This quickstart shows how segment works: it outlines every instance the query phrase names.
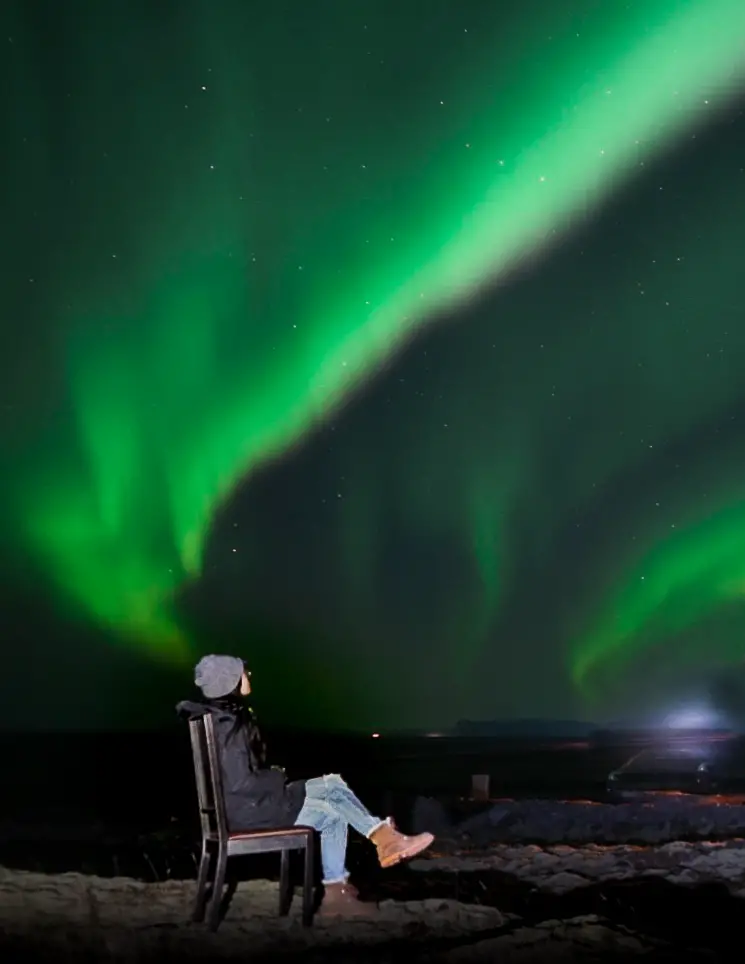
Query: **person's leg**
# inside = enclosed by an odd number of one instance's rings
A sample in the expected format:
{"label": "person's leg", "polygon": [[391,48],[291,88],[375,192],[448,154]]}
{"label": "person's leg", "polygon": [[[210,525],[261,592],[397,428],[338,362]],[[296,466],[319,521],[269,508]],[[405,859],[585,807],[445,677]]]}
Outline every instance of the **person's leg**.
{"label": "person's leg", "polygon": [[387,822],[371,814],[339,774],[328,774],[310,781],[306,785],[306,794],[313,783],[313,792],[322,796],[330,807],[343,821],[368,839]]}
{"label": "person's leg", "polygon": [[[372,815],[338,774],[331,774],[309,780],[306,785],[306,799],[322,805],[323,812],[329,815],[334,814],[346,824],[350,825],[374,844],[382,867],[388,867],[419,854],[435,840],[431,834],[419,834],[412,837],[399,833],[390,820],[384,820]],[[329,847],[336,846],[340,839],[338,831],[334,834],[329,834]],[[338,855],[334,853],[334,859],[330,864],[335,872],[339,865]],[[321,831],[322,859],[324,843],[323,831]],[[342,842],[346,851],[346,831]],[[297,822],[302,823],[302,811]]]}
{"label": "person's leg", "polygon": [[345,866],[348,831],[348,821],[342,817],[338,810],[330,801],[325,777],[309,779],[306,783],[306,794],[304,803],[296,821],[296,825],[312,827],[320,836],[323,885],[346,883],[349,876]]}
{"label": "person's leg", "polygon": [[310,826],[319,832],[324,891],[324,897],[318,912],[322,917],[359,916],[368,917],[377,913],[377,904],[360,902],[356,890],[348,881],[348,873],[345,863],[349,821],[342,815],[339,808],[331,799],[337,795],[333,792],[333,781],[329,784],[330,778],[323,777],[307,780],[305,801],[296,821],[297,825]]}

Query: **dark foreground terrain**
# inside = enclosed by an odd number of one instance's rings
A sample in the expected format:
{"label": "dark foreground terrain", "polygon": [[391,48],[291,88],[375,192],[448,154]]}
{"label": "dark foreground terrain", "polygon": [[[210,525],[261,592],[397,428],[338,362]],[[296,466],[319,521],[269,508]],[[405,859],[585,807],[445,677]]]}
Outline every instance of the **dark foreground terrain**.
{"label": "dark foreground terrain", "polygon": [[745,840],[634,845],[494,843],[478,847],[455,831],[429,854],[406,867],[383,872],[371,865],[369,849],[359,840],[352,849],[351,864],[363,898],[380,905],[377,919],[314,923],[311,929],[301,927],[297,894],[289,918],[277,916],[276,864],[245,862],[217,934],[188,922],[194,891],[193,879],[165,878],[155,882],[118,874],[46,873],[0,867],[0,952],[3,960],[71,961],[198,960],[409,961],[456,962],[479,961],[739,961],[745,904]]}
{"label": "dark foreground terrain", "polygon": [[[377,919],[300,925],[297,894],[289,918],[277,917],[277,864],[271,859],[244,861],[218,933],[188,922],[195,867],[194,801],[187,756],[177,751],[160,769],[146,770],[158,757],[123,742],[99,745],[99,762],[82,751],[47,753],[48,766],[22,782],[16,779],[0,805],[0,959],[49,961],[212,960],[397,961],[463,962],[474,961],[740,961],[745,915],[745,807],[738,799],[659,796],[619,805],[601,803],[603,776],[625,752],[622,747],[596,753],[579,746],[519,748],[441,745],[438,757],[409,743],[386,756],[380,746],[327,747],[330,767],[308,767],[308,772],[341,771],[377,809],[392,810],[405,829],[431,828],[438,836],[433,850],[409,866],[381,872],[375,865],[368,844],[356,838],[350,847],[350,868],[364,899],[380,905]],[[466,800],[470,772],[490,773],[500,799],[479,803]],[[15,745],[17,779],[29,758]]]}

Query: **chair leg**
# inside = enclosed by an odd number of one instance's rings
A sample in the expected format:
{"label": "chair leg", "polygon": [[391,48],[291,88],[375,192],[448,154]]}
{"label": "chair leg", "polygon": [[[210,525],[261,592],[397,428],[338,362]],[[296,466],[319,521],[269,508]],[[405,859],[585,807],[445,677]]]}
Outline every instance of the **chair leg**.
{"label": "chair leg", "polygon": [[312,925],[314,905],[314,891],[315,887],[314,870],[314,858],[315,838],[315,834],[309,834],[305,841],[304,856],[303,902],[302,911],[302,922],[304,926],[308,927]]}
{"label": "chair leg", "polygon": [[207,888],[210,866],[212,862],[212,855],[205,841],[203,841],[200,861],[198,871],[196,886],[196,895],[193,908],[192,917],[192,921],[197,923],[204,920],[207,897]]}
{"label": "chair leg", "polygon": [[214,931],[218,928],[220,921],[220,915],[227,865],[228,854],[226,847],[220,846],[218,850],[214,880],[213,881],[213,891],[210,900],[207,912],[208,926],[210,930]]}
{"label": "chair leg", "polygon": [[279,916],[286,916],[289,912],[292,898],[290,872],[290,850],[282,850],[281,854],[279,896]]}

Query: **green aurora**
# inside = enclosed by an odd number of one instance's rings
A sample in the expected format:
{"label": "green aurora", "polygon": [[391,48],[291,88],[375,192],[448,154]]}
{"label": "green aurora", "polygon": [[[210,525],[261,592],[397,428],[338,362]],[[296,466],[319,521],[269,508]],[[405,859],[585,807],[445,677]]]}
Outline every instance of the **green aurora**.
{"label": "green aurora", "polygon": [[[491,16],[488,30],[464,28],[451,53],[414,82],[402,85],[395,124],[379,90],[368,103],[345,103],[342,77],[376,76],[357,48],[341,39],[318,70],[321,41],[286,38],[280,58],[306,77],[301,86],[277,84],[277,55],[241,3],[207,13],[196,3],[183,3],[179,30],[112,5],[89,5],[85,29],[68,53],[70,130],[79,130],[70,162],[91,217],[72,229],[69,249],[59,255],[45,308],[61,331],[68,407],[52,433],[39,426],[17,488],[18,514],[27,542],[72,606],[155,655],[173,661],[191,657],[198,647],[179,617],[176,598],[185,580],[199,579],[210,526],[238,483],[303,440],[442,312],[477,299],[479,292],[543,256],[596,208],[730,100],[744,75],[745,5],[739,0],[661,0],[597,4],[586,1],[568,18],[554,2],[533,3],[516,17]],[[734,484],[712,514],[691,512],[684,525],[660,524],[605,590],[598,609],[586,607],[573,632],[570,659],[573,680],[590,694],[594,673],[612,673],[635,653],[741,596],[745,587],[745,522],[741,491]],[[465,453],[456,496],[445,511],[435,493],[409,492],[422,525],[457,526],[480,572],[479,606],[468,646],[478,647],[501,603],[507,549],[502,531],[530,482],[534,444],[543,416],[537,405],[525,404],[492,452],[475,445]],[[649,445],[728,399],[730,384],[696,394],[649,428]],[[15,53],[19,82],[29,83],[34,67],[19,15]],[[347,549],[364,583],[364,537],[355,526]],[[180,71],[157,53],[166,29],[179,51]],[[620,445],[601,467],[607,479],[633,456]],[[332,3],[328,17],[342,36],[354,18]],[[381,3],[369,28],[385,37],[390,10]],[[401,13],[401,29],[414,33],[414,16]],[[41,156],[36,174],[43,179],[52,161]],[[102,241],[94,220],[109,224]],[[650,323],[649,340],[664,337]]]}

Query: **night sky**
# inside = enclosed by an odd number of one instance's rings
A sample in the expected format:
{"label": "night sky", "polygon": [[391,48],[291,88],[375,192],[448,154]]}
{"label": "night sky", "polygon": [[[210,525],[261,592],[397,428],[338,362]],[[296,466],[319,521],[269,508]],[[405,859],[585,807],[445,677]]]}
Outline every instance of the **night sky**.
{"label": "night sky", "polygon": [[308,0],[67,0],[8,0],[0,14],[2,318],[2,649],[0,722],[19,727],[150,726],[172,714],[173,698],[190,693],[190,665],[205,651],[235,651],[253,668],[257,707],[273,722],[369,729],[449,726],[459,718],[650,716],[690,702],[745,713],[745,7],[741,0],[498,0]]}

